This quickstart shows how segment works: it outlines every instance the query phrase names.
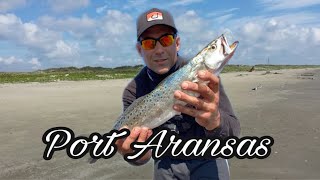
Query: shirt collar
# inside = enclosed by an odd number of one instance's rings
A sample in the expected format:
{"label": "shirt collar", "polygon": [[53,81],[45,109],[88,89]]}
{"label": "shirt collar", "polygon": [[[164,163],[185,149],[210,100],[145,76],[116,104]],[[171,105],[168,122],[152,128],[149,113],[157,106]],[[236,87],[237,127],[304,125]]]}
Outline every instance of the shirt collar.
{"label": "shirt collar", "polygon": [[147,67],[147,73],[150,80],[157,84],[159,83],[168,76],[174,72],[179,68],[179,65],[177,64],[181,64],[179,62],[179,58],[177,61],[170,69],[167,73],[163,74],[158,74],[153,71]]}

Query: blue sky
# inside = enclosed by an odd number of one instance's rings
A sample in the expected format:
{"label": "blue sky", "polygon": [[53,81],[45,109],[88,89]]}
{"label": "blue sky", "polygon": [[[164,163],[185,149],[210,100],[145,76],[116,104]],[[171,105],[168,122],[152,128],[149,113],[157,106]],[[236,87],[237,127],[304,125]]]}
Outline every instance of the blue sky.
{"label": "blue sky", "polygon": [[173,14],[182,42],[180,54],[188,58],[192,57],[209,42],[220,34],[225,33],[234,40],[240,40],[238,49],[230,64],[249,64],[249,65],[266,63],[269,57],[271,64],[320,64],[320,0],[248,0],[244,1],[232,0],[219,1],[215,0],[207,0],[150,1],[144,0],[137,1],[129,0],[40,0],[0,0],[0,71],[32,71],[54,67],[77,66],[75,67],[91,66],[114,67],[118,66],[143,64],[143,60],[138,55],[135,49],[136,31],[135,22],[138,15],[142,12],[153,7],[167,9]]}

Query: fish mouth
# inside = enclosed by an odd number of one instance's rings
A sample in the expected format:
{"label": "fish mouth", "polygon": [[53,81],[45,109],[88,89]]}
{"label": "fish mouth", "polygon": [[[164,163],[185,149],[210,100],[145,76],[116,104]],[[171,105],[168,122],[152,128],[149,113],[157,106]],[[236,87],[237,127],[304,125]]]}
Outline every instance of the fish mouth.
{"label": "fish mouth", "polygon": [[237,47],[239,43],[239,41],[235,41],[232,45],[228,46],[230,47],[230,50],[231,48],[233,52]]}
{"label": "fish mouth", "polygon": [[227,39],[223,34],[222,37],[222,42],[223,50],[223,54],[227,55],[227,56],[233,53],[237,47],[239,42],[240,41],[236,41],[230,45],[229,44]]}
{"label": "fish mouth", "polygon": [[221,42],[222,48],[224,60],[219,64],[217,69],[214,70],[214,74],[217,75],[221,72],[223,68],[228,62],[234,54],[235,51],[239,43],[239,41],[236,41],[230,45],[229,44],[225,36],[222,33]]}

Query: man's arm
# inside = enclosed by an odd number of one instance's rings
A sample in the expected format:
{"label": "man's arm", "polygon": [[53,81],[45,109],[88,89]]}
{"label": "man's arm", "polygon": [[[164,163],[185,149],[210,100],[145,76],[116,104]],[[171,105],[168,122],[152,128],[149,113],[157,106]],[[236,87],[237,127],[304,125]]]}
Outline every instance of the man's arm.
{"label": "man's arm", "polygon": [[135,80],[130,81],[129,83],[124,90],[122,96],[123,108],[123,112],[132,104],[135,99],[136,101],[136,85]]}

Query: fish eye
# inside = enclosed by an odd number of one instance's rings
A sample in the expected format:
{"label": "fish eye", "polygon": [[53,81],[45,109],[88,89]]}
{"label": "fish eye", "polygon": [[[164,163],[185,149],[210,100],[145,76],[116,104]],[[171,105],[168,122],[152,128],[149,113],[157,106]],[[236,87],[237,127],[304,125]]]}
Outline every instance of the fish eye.
{"label": "fish eye", "polygon": [[214,50],[216,49],[216,45],[215,44],[211,46],[211,49]]}

